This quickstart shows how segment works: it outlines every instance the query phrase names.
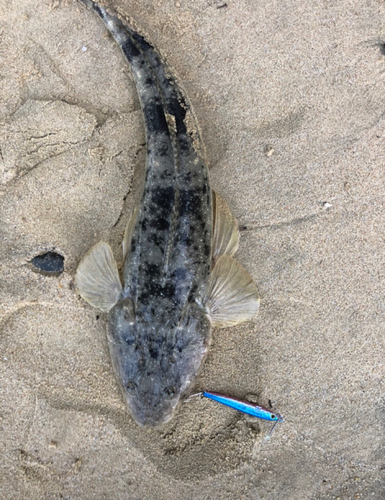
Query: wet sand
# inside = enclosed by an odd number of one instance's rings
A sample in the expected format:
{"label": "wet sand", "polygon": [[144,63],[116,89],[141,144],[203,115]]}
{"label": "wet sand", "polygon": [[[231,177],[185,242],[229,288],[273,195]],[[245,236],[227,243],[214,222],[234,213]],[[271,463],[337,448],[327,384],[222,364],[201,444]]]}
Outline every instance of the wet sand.
{"label": "wet sand", "polygon": [[[193,105],[204,140],[213,188],[229,203],[241,226],[241,242],[237,257],[254,278],[261,295],[261,312],[252,322],[214,332],[210,350],[191,392],[207,389],[243,398],[249,396],[266,407],[271,403],[286,419],[266,441],[271,426],[198,397],[181,406],[173,420],[160,430],[141,430],[128,415],[113,375],[106,340],[106,317],[81,300],[74,287],[74,272],[83,255],[96,241],[108,240],[121,263],[120,244],[127,219],[140,194],[145,158],[143,119],[129,69],[121,53],[98,18],[77,1],[15,0],[0,5],[0,397],[0,497],[6,499],[267,499],[382,499],[384,495],[384,271],[385,5],[378,1],[305,2],[190,0],[177,2],[112,0],[102,4],[136,24],[169,63]],[[37,254],[53,250],[63,255],[65,270],[60,276],[43,276],[28,263]]]}

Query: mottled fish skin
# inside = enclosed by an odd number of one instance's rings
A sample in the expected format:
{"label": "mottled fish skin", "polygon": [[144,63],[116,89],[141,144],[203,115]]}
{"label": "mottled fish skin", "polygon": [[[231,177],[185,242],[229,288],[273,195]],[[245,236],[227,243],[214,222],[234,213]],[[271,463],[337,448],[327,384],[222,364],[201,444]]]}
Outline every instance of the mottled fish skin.
{"label": "mottled fish skin", "polygon": [[131,68],[144,115],[147,141],[147,161],[145,186],[133,234],[124,265],[124,285],[121,297],[108,313],[108,336],[112,361],[130,411],[137,422],[144,426],[156,426],[169,420],[181,396],[195,376],[207,349],[212,324],[203,305],[211,268],[212,205],[207,166],[194,146],[192,136],[186,125],[186,116],[189,106],[173,80],[167,76],[159,57],[151,46],[140,36],[90,0],[80,0],[99,15],[120,46]]}
{"label": "mottled fish skin", "polygon": [[183,94],[165,68],[158,54],[144,38],[90,0],[80,0],[99,15],[120,46],[131,68],[143,110],[147,142],[146,178],[141,203],[128,222],[123,242],[124,258],[123,287],[111,247],[103,241],[93,246],[79,264],[75,280],[80,295],[90,304],[108,313],[108,337],[112,363],[129,409],[135,420],[142,426],[154,426],[167,422],[171,417],[180,398],[196,375],[207,349],[212,326],[227,327],[251,319],[259,309],[259,295],[251,277],[234,257],[239,241],[238,225],[227,204],[210,189],[207,168],[200,153],[198,132],[188,128],[190,108]]}

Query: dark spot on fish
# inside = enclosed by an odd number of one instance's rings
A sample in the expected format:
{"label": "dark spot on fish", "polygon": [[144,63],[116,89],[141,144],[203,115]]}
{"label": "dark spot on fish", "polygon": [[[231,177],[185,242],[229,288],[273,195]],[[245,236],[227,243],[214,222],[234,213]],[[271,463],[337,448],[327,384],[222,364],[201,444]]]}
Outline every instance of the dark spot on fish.
{"label": "dark spot on fish", "polygon": [[136,57],[140,56],[140,51],[130,39],[127,39],[122,45],[121,47],[123,52],[129,61],[131,61]]}
{"label": "dark spot on fish", "polygon": [[164,142],[157,144],[156,150],[156,154],[162,157],[167,156],[169,153],[169,144]]}
{"label": "dark spot on fish", "polygon": [[40,255],[35,256],[30,262],[40,273],[49,276],[57,276],[61,274],[64,270],[64,257],[58,253],[50,251]]}
{"label": "dark spot on fish", "polygon": [[138,302],[142,302],[145,306],[149,304],[151,299],[155,297],[160,297],[164,295],[163,291],[163,287],[158,283],[153,280],[154,276],[153,277],[149,272],[148,279],[144,288],[139,297]]}
{"label": "dark spot on fish", "polygon": [[166,179],[172,175],[174,175],[170,172],[168,171],[164,171],[159,175],[161,176],[159,176],[161,180],[165,180]]}
{"label": "dark spot on fish", "polygon": [[132,346],[136,341],[135,334],[133,333],[130,334],[132,335],[128,335],[124,337],[124,340],[128,346]]}
{"label": "dark spot on fish", "polygon": [[150,226],[155,229],[162,231],[168,230],[169,228],[170,223],[169,222],[166,218],[162,217],[157,217],[151,222]]}
{"label": "dark spot on fish", "polygon": [[143,112],[145,117],[145,121],[148,131],[148,133],[153,134],[154,132],[159,133],[163,133],[169,136],[169,131],[164,112],[163,106],[158,99],[154,99],[145,105]]}
{"label": "dark spot on fish", "polygon": [[179,135],[186,133],[186,128],[184,124],[183,120],[181,120],[181,124],[178,119],[177,121],[176,119],[177,125],[177,129],[179,134],[178,141],[178,145],[181,152],[185,152],[189,153],[190,151],[190,146],[191,142],[187,140],[187,137],[181,136]]}
{"label": "dark spot on fish", "polygon": [[146,231],[147,227],[147,218],[143,218],[143,220],[141,222],[141,226],[143,231]]}
{"label": "dark spot on fish", "polygon": [[131,380],[127,382],[126,387],[127,391],[132,394],[134,393],[137,387],[137,385],[135,381]]}
{"label": "dark spot on fish", "polygon": [[156,205],[164,209],[169,210],[172,208],[175,194],[175,189],[171,186],[167,187],[157,187],[152,190],[152,194],[151,201]]}
{"label": "dark spot on fish", "polygon": [[206,243],[204,247],[204,253],[205,257],[209,257],[210,253],[210,245],[209,245]]}
{"label": "dark spot on fish", "polygon": [[164,296],[171,299],[172,298],[174,297],[175,293],[175,284],[169,283],[164,287],[163,294]]}
{"label": "dark spot on fish", "polygon": [[168,388],[167,386],[164,390],[165,395],[170,398],[174,396],[175,396],[176,392],[174,387],[170,386]]}
{"label": "dark spot on fish", "polygon": [[187,247],[191,247],[192,245],[193,240],[188,236],[186,235],[185,234],[181,240],[181,244],[182,243]]}
{"label": "dark spot on fish", "polygon": [[159,350],[155,347],[150,347],[149,349],[149,353],[152,359],[157,359],[159,355]]}
{"label": "dark spot on fish", "polygon": [[175,296],[175,285],[169,284],[162,286],[160,283],[154,282],[154,280],[149,279],[145,285],[145,291],[143,290],[140,294],[138,298],[138,302],[140,302],[145,306],[149,306],[149,305],[153,299],[159,297],[168,299],[172,302]]}
{"label": "dark spot on fish", "polygon": [[104,19],[104,15],[102,11],[98,5],[94,3],[93,5],[92,3],[92,8],[96,11],[101,18]]}
{"label": "dark spot on fish", "polygon": [[148,270],[148,274],[151,276],[158,274],[159,270],[158,266],[154,264],[148,264],[147,266]]}

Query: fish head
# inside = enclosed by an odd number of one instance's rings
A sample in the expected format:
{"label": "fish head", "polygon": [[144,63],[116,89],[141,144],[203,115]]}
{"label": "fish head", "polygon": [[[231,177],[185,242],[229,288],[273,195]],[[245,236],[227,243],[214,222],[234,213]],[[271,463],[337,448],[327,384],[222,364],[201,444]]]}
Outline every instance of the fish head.
{"label": "fish head", "polygon": [[179,320],[168,320],[155,315],[144,318],[135,314],[131,299],[123,299],[112,308],[108,317],[108,337],[111,357],[114,370],[130,412],[138,424],[144,427],[156,427],[170,420],[182,395],[196,375],[203,358],[207,350],[211,324],[206,312],[194,303],[188,306]]}

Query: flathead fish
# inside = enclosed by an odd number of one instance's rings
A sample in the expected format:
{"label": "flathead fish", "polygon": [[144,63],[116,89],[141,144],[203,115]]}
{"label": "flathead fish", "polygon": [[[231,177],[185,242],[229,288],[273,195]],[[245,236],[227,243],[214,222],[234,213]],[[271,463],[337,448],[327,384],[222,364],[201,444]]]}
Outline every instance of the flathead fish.
{"label": "flathead fish", "polygon": [[152,46],[140,35],[91,0],[80,0],[98,14],[119,45],[130,66],[143,111],[146,133],[147,150],[145,184],[140,204],[128,221],[123,240],[124,267],[121,280],[111,248],[106,242],[97,243],[81,261],[76,272],[76,282],[80,295],[90,304],[108,313],[108,340],[113,368],[131,414],[139,425],[151,427],[167,422],[172,416],[181,397],[195,377],[207,350],[213,326],[225,327],[251,319],[259,308],[258,292],[250,276],[233,257],[238,247],[239,234],[236,221],[225,202],[210,189],[208,171],[199,144],[199,135],[192,125],[191,111],[187,100]]}

